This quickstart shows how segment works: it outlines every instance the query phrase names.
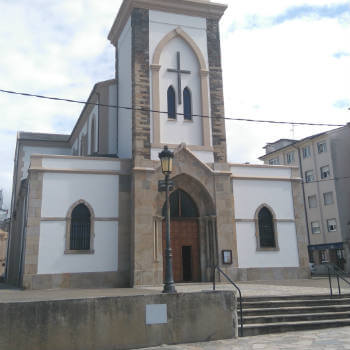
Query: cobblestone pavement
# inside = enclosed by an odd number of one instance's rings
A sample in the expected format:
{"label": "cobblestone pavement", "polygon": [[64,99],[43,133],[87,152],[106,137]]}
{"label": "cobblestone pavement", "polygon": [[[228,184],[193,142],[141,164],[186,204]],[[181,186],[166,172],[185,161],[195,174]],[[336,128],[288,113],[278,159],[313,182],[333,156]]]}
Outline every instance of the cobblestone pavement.
{"label": "cobblestone pavement", "polygon": [[265,335],[250,337],[201,343],[175,345],[171,346],[165,345],[157,347],[148,348],[147,350],[264,350],[288,349],[293,350],[309,350],[313,349],[322,350],[339,350],[350,349],[350,327],[345,327],[343,328],[337,328],[314,331],[292,332],[277,334]]}

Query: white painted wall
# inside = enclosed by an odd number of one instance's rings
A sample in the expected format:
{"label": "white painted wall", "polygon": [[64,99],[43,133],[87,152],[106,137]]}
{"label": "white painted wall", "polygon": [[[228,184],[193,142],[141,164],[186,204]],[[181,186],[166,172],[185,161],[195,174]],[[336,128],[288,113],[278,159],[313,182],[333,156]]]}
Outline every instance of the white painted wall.
{"label": "white painted wall", "polygon": [[72,204],[81,199],[87,201],[93,209],[96,217],[118,217],[119,213],[118,207],[119,187],[119,177],[114,175],[75,174],[69,173],[45,173],[43,177],[42,209],[41,213],[42,217],[66,217],[68,211]]}
{"label": "white painted wall", "polygon": [[[191,89],[193,101],[193,114],[202,114],[201,107],[199,67],[198,61],[192,49],[180,38],[175,38],[164,47],[160,62],[161,66],[160,75],[160,111],[167,111],[167,90],[170,85],[173,85],[177,93],[177,83],[176,74],[167,72],[167,68],[176,68],[176,51],[181,52],[182,69],[191,70],[191,76],[183,75],[182,82],[182,90],[187,86]],[[208,67],[208,61],[206,24],[206,19],[197,17],[173,14],[157,11],[150,11],[150,62],[152,62],[155,50],[160,41],[170,32],[178,27],[185,31],[195,42],[203,54]],[[169,121],[166,114],[161,114],[161,143],[167,143],[178,144],[184,142],[190,145],[202,145],[202,120],[194,117],[193,122],[184,121],[182,116],[178,116],[177,121]],[[183,114],[183,105],[177,105],[177,111]],[[151,135],[153,138],[153,129],[151,128]]]}
{"label": "white painted wall", "polygon": [[[278,267],[299,267],[299,262],[295,223],[292,220],[294,220],[294,211],[291,181],[233,179],[233,193],[235,201],[235,219],[251,220],[248,222],[236,222],[239,266],[241,268]],[[256,211],[262,204],[266,204],[271,207],[277,220],[291,220],[290,222],[277,222],[277,233],[279,247],[279,251],[257,251],[256,230],[254,219]],[[236,176],[245,177],[265,177],[269,178],[278,177],[289,179],[291,170],[288,168],[283,168],[244,166],[235,165],[231,167],[232,173]]]}
{"label": "white painted wall", "polygon": [[[38,274],[89,272],[118,271],[118,221],[95,221],[94,254],[64,254],[65,246],[66,224],[62,219],[66,217],[71,205],[80,200],[85,200],[92,208],[96,218],[118,218],[119,212],[119,176],[115,175],[56,173],[49,173],[43,174],[43,183],[41,216],[45,218],[51,218],[56,221],[42,221],[40,227],[39,253],[38,260]],[[119,162],[102,160],[100,161],[45,158],[42,163],[45,168],[67,169],[72,168],[84,169],[115,170],[119,169]]]}
{"label": "white painted wall", "polygon": [[256,250],[257,245],[255,233],[255,223],[250,222],[246,223],[239,222],[237,225],[237,236],[238,258],[238,263],[240,268],[253,268],[276,267],[299,267],[299,261],[295,227],[294,223],[278,223],[277,225],[278,241],[280,249],[279,251],[273,251],[265,252]]}
{"label": "white painted wall", "polygon": [[67,155],[71,155],[73,151],[69,148],[46,147],[28,146],[23,146],[23,154],[24,152],[23,161],[23,166],[21,169],[23,175],[21,179],[21,180],[27,178],[28,174],[28,170],[30,165],[30,158],[32,154],[48,154]]}
{"label": "white painted wall", "polygon": [[[131,66],[132,60],[131,49],[132,40],[131,21],[130,17],[118,41],[118,105],[126,107],[132,107],[132,73]],[[119,158],[130,159],[132,156],[132,110],[119,109],[118,114],[118,154]]]}
{"label": "white painted wall", "polygon": [[[113,155],[117,154],[117,109],[115,108],[109,108],[108,113],[108,153]],[[109,92],[109,105],[117,105],[117,89],[116,84],[112,84],[114,85],[110,85],[108,90]]]}
{"label": "white painted wall", "polygon": [[40,226],[39,259],[38,257],[38,274],[72,273],[118,271],[118,222],[95,222],[94,254],[64,254],[65,246],[65,238],[66,222],[42,222]]}

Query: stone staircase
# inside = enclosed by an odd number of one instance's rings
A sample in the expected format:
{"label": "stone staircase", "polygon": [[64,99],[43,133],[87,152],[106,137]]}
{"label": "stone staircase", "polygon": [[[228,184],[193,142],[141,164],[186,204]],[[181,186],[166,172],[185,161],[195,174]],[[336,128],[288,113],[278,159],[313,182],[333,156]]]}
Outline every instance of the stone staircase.
{"label": "stone staircase", "polygon": [[[278,333],[291,331],[350,326],[350,293],[344,295],[331,297],[326,295],[283,296],[269,297],[248,297],[244,298],[242,303],[243,311],[244,336],[251,336],[272,333]],[[240,319],[239,310],[238,311],[238,319]]]}

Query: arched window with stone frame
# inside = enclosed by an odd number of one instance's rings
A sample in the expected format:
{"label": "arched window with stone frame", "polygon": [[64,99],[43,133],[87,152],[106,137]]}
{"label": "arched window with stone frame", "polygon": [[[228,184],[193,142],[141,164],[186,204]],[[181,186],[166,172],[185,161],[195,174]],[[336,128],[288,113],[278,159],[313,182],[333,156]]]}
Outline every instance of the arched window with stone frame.
{"label": "arched window with stone frame", "polygon": [[83,253],[90,254],[94,253],[94,224],[95,216],[92,208],[87,202],[83,200],[79,200],[72,205],[68,211],[66,221],[66,235],[65,254],[85,254]]}
{"label": "arched window with stone frame", "polygon": [[274,212],[271,207],[266,204],[262,204],[256,211],[255,216],[256,230],[257,250],[263,250],[274,251],[279,250],[278,241],[277,227],[276,222],[276,217]]}
{"label": "arched window with stone frame", "polygon": [[173,86],[170,86],[168,89],[167,94],[167,98],[168,114],[168,118],[171,119],[176,119],[176,95]]}
{"label": "arched window with stone frame", "polygon": [[184,120],[191,121],[192,119],[192,96],[191,91],[187,86],[183,91],[183,100],[184,116]]}
{"label": "arched window with stone frame", "polygon": [[93,155],[95,154],[96,150],[96,141],[95,143],[96,137],[95,133],[96,135],[95,118],[95,114],[92,119],[91,125],[91,129],[90,134],[91,132],[90,141],[91,139],[90,150],[90,154]]}

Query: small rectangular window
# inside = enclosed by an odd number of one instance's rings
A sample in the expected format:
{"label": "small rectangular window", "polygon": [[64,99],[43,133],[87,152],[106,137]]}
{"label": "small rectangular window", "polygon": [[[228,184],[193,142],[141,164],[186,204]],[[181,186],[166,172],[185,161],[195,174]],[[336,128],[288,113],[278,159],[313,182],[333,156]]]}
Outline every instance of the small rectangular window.
{"label": "small rectangular window", "polygon": [[325,166],[320,168],[321,174],[321,179],[325,179],[330,177],[330,171],[329,166]]}
{"label": "small rectangular window", "polygon": [[322,142],[317,143],[317,147],[319,155],[321,153],[323,153],[327,152],[327,146],[326,141],[322,141]]}
{"label": "small rectangular window", "polygon": [[317,199],[316,195],[311,195],[313,196],[308,196],[309,209],[310,208],[317,208]]}
{"label": "small rectangular window", "polygon": [[330,205],[334,203],[333,196],[333,192],[326,192],[328,193],[323,193],[324,201],[324,205]]}
{"label": "small rectangular window", "polygon": [[336,219],[329,219],[328,221],[327,219],[327,224],[328,232],[333,232],[337,231]]}
{"label": "small rectangular window", "polygon": [[269,164],[272,165],[279,165],[280,164],[278,156],[277,158],[273,158],[269,160]]}
{"label": "small rectangular window", "polygon": [[312,234],[320,234],[321,230],[320,229],[320,225],[318,221],[314,221],[316,222],[311,222],[311,226]]}
{"label": "small rectangular window", "polygon": [[294,163],[294,152],[288,152],[286,155],[287,164],[290,164]]}
{"label": "small rectangular window", "polygon": [[307,146],[303,148],[302,149],[303,158],[307,158],[311,157],[311,153],[310,146]]}
{"label": "small rectangular window", "polygon": [[305,174],[305,180],[308,184],[308,182],[313,182],[315,180],[314,177],[313,170],[308,170],[310,171],[306,171]]}

